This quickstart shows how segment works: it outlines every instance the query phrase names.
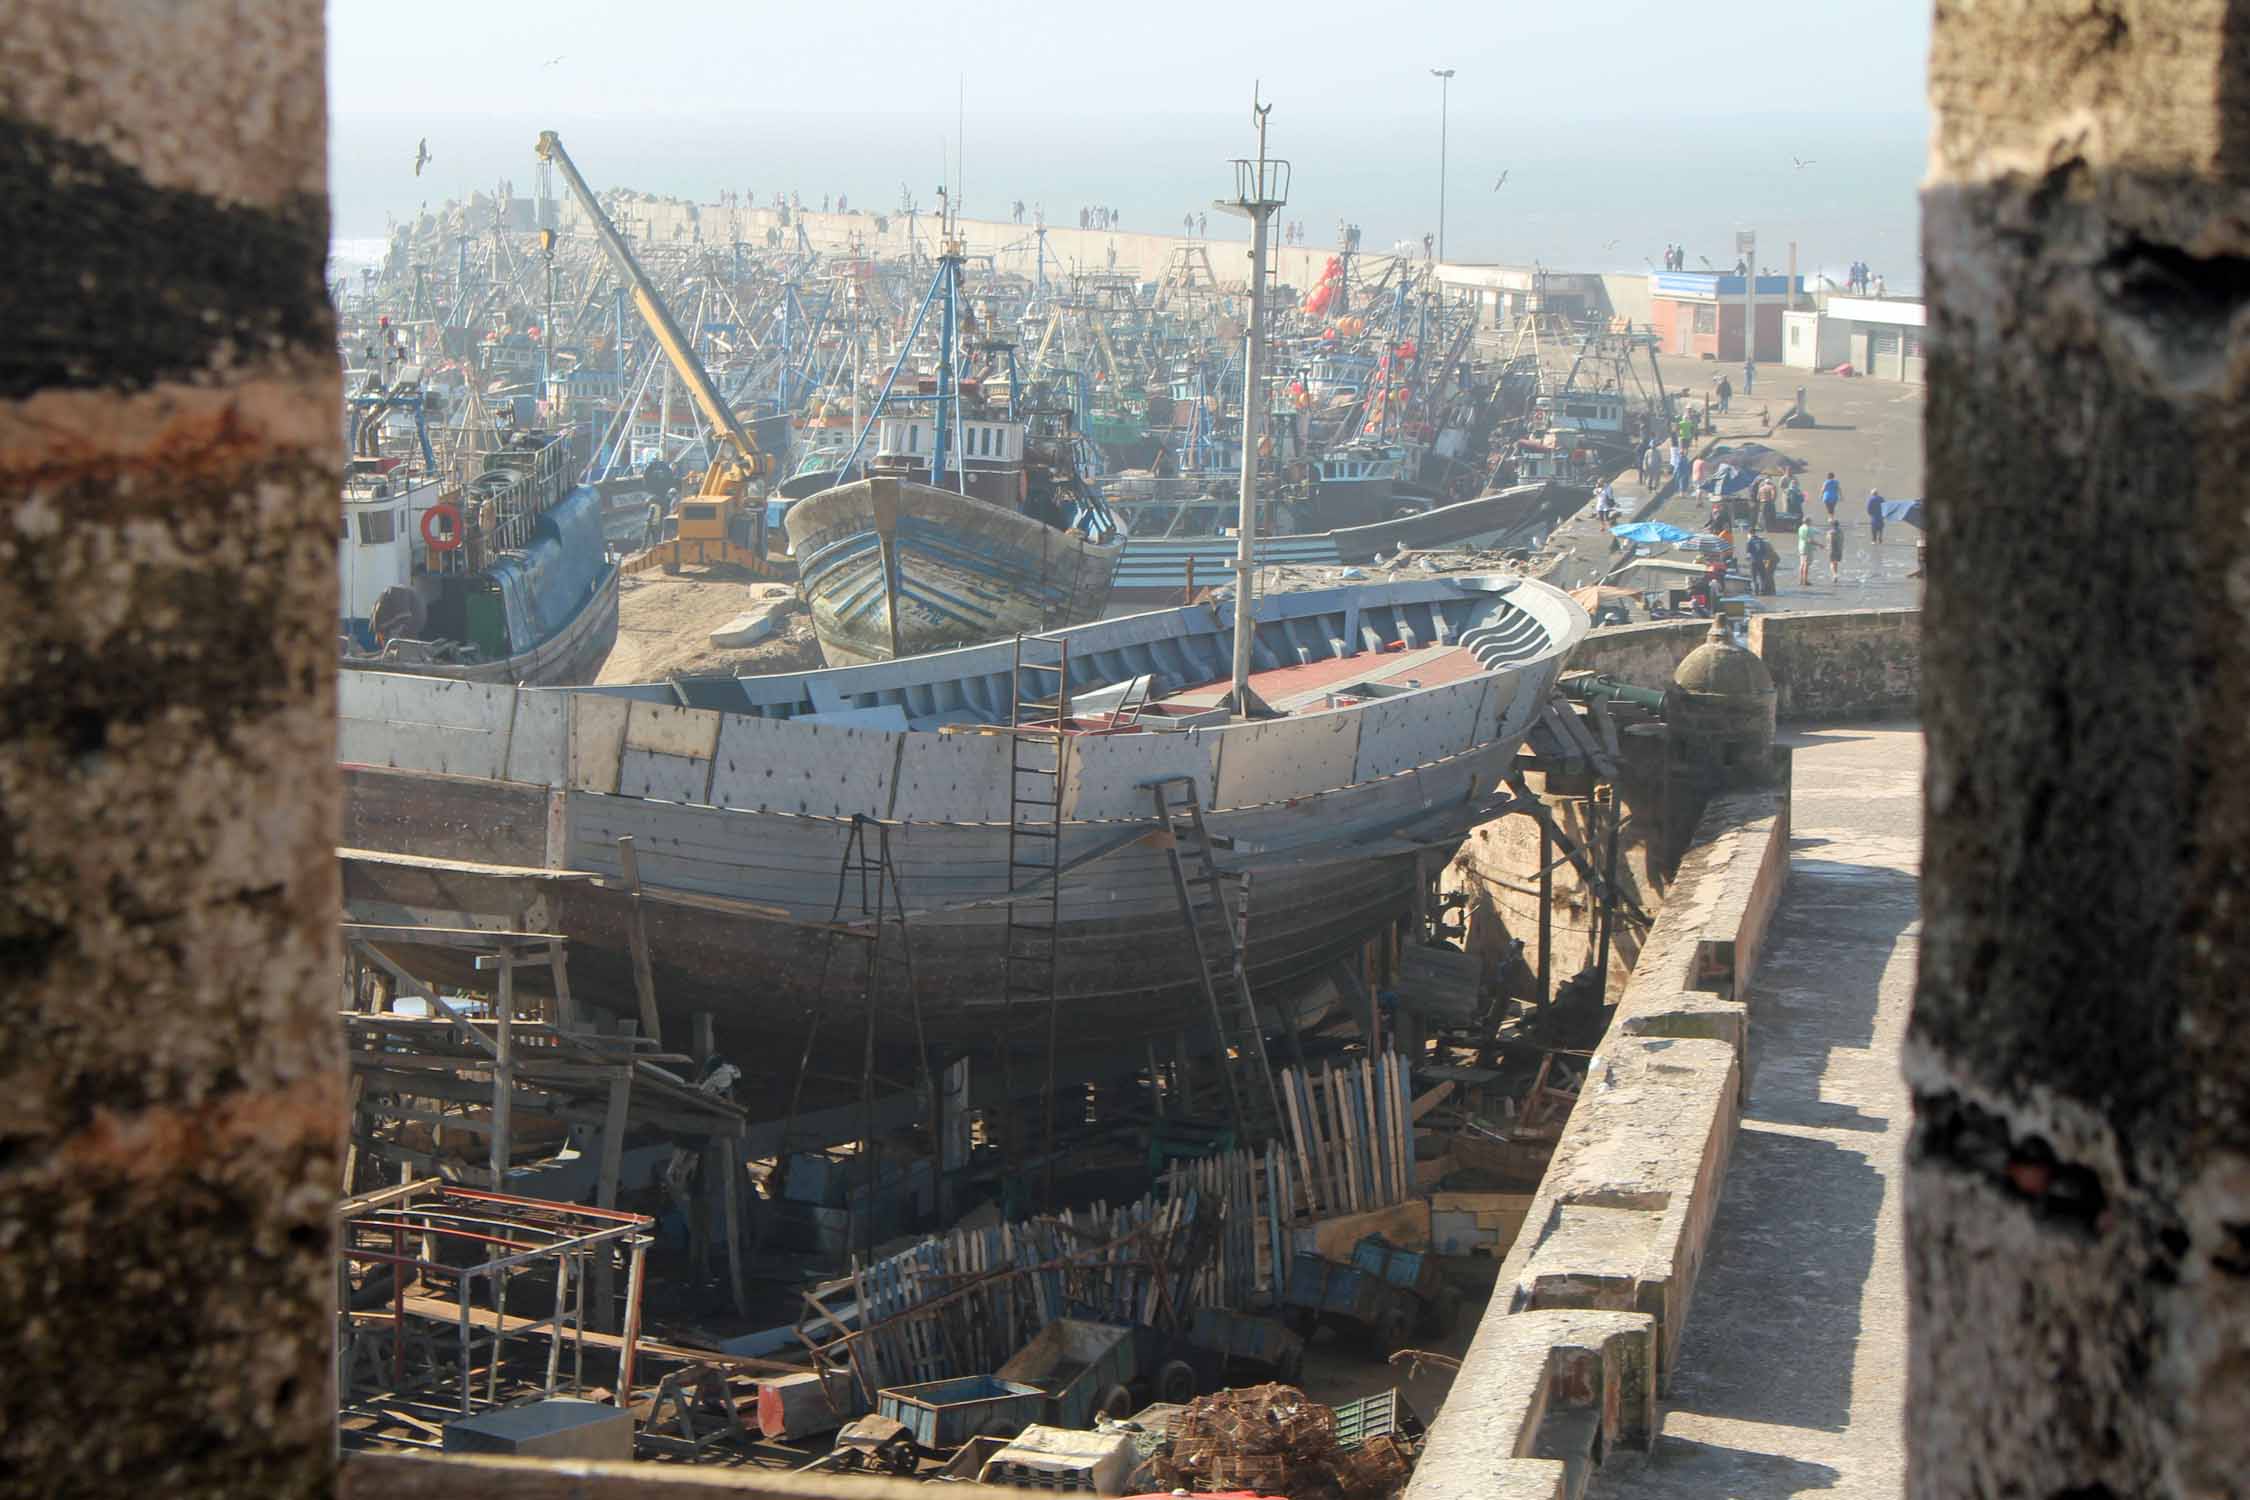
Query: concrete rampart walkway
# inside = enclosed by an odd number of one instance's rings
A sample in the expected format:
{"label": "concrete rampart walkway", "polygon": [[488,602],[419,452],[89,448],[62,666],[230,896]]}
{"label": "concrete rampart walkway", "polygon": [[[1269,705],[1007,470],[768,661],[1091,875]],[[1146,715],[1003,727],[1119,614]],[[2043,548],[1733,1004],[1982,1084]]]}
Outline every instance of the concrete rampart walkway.
{"label": "concrete rampart walkway", "polygon": [[1748,1103],[1654,1452],[1646,1458],[1621,1453],[1597,1473],[1591,1493],[1603,1497],[1897,1496],[1903,1487],[1902,1407],[1907,1354],[1898,1167],[1911,1116],[1897,1061],[1916,970],[1922,740],[1918,727],[1837,728],[1794,738],[1793,871],[1752,988]]}

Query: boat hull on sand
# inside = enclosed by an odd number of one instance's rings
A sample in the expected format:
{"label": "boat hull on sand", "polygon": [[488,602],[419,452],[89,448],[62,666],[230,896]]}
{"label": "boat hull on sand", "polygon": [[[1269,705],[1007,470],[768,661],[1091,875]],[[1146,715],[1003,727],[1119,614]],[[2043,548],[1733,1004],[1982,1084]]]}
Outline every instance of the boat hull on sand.
{"label": "boat hull on sand", "polygon": [[1011,509],[911,481],[880,475],[824,491],[790,506],[785,524],[824,659],[833,667],[888,660],[1046,631],[1092,619],[1105,608],[1123,547],[1120,541],[1097,542],[1076,531],[1047,525]]}
{"label": "boat hull on sand", "polygon": [[[992,723],[1009,699],[1011,644],[822,672],[556,692],[359,675],[342,696],[347,909],[355,922],[562,934],[576,1003],[634,1012],[630,929],[636,898],[623,884],[619,840],[634,840],[656,997],[669,1035],[697,1011],[712,1012],[730,1056],[762,1087],[792,1077],[814,1017],[864,1014],[862,944],[832,944],[828,923],[852,834],[888,837],[906,909],[921,1029],[942,1054],[989,1054],[1000,1038],[1035,1052],[1047,1009],[1002,984],[1010,891],[1011,737],[963,726]],[[1411,911],[1418,858],[1445,850],[1490,814],[1496,790],[1587,624],[1569,596],[1530,579],[1448,577],[1278,595],[1259,602],[1253,684],[1290,717],[1231,725],[1207,706],[1224,684],[1232,610],[1208,604],[1098,622],[1071,630],[1074,701],[1147,676],[1155,701],[1138,731],[1090,720],[1074,724],[1055,827],[1062,865],[1056,1003],[1063,1050],[1093,1065],[1140,1057],[1142,1042],[1199,1026],[1207,1014],[1149,795],[1153,777],[1192,776],[1223,866],[1251,874],[1248,969],[1254,990],[1271,1001],[1302,989]],[[473,954],[390,939],[385,951],[429,978],[474,983]],[[894,970],[875,1001],[888,1068],[915,1030]],[[857,1072],[857,1020],[821,1031],[839,1069]],[[545,972],[518,968],[518,993],[537,992]],[[854,880],[842,920],[863,923]]]}

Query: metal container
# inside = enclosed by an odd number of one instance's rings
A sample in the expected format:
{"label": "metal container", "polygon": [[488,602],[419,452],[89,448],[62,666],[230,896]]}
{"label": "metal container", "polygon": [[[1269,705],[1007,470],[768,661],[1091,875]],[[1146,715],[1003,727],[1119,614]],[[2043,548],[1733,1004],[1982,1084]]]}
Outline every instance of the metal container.
{"label": "metal container", "polygon": [[[1038,1419],[1051,1427],[1090,1428],[1106,1394],[1129,1383],[1137,1371],[1132,1328],[1063,1317],[1050,1323],[996,1372],[1000,1380],[1034,1386],[1048,1395],[1046,1414]],[[1113,1415],[1125,1416],[1131,1405]]]}
{"label": "metal container", "polygon": [[1369,1235],[1361,1240],[1354,1249],[1353,1265],[1391,1284],[1425,1298],[1434,1297],[1440,1288],[1440,1274],[1433,1256],[1425,1252],[1413,1251],[1394,1246],[1378,1235]]}
{"label": "metal container", "polygon": [[881,1389],[877,1394],[877,1413],[906,1425],[920,1447],[933,1450],[954,1447],[979,1434],[1012,1436],[1040,1418],[1047,1398],[1036,1386],[1004,1380],[988,1374]]}

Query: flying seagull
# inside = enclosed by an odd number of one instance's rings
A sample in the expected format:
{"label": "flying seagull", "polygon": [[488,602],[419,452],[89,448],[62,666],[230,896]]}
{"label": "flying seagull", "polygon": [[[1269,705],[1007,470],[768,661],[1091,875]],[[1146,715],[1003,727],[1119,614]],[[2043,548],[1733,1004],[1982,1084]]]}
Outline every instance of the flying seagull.
{"label": "flying seagull", "polygon": [[564,60],[564,55],[558,55],[546,60],[543,66],[547,67],[552,67]]}
{"label": "flying seagull", "polygon": [[426,138],[422,138],[419,142],[414,163],[414,171],[416,176],[421,175],[422,169],[434,159],[428,148]]}
{"label": "flying seagull", "polygon": [[1800,158],[1792,157],[1793,164],[1796,169],[1801,170],[1817,163],[1813,160],[1809,160]]}
{"label": "flying seagull", "polygon": [[1493,186],[1493,191],[1498,191],[1506,182],[1510,174],[1510,170],[1503,170],[1499,175]]}
{"label": "flying seagull", "polygon": [[1617,239],[1613,239],[1605,244],[1603,248],[1605,252],[1614,250],[1621,241]]}

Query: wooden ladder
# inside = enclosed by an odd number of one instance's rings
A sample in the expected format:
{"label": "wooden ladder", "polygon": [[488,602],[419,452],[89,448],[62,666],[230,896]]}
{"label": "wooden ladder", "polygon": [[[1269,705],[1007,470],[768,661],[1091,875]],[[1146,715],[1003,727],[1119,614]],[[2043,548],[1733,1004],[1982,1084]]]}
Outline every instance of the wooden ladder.
{"label": "wooden ladder", "polygon": [[[881,1163],[874,1124],[876,1088],[905,1091],[906,1081],[882,1078],[876,1071],[877,1041],[883,1030],[882,997],[894,985],[903,991],[911,1020],[918,1086],[926,1106],[934,1106],[936,1097],[915,977],[906,910],[891,847],[889,826],[862,815],[854,815],[839,864],[835,897],[825,931],[820,978],[800,1062],[774,1156],[777,1179],[785,1179],[794,1150],[807,1080],[816,1077],[826,1084],[855,1086],[862,1113],[861,1151],[866,1175],[867,1231],[871,1236]],[[863,1029],[860,1072],[855,1076],[815,1071],[816,1051],[824,1019],[831,1009],[830,988],[839,943],[847,938],[862,944]],[[774,1215],[760,1214],[752,1244],[752,1264],[763,1249],[764,1231]],[[862,1247],[872,1257],[872,1239]]]}
{"label": "wooden ladder", "polygon": [[1149,784],[1155,816],[1164,827],[1167,861],[1216,1039],[1230,1116],[1240,1139],[1248,1139],[1252,1129],[1274,1126],[1281,1118],[1277,1091],[1265,1048],[1246,971],[1250,880],[1246,872],[1220,872],[1215,862],[1194,776],[1161,777]]}
{"label": "wooden ladder", "polygon": [[[1009,899],[1004,939],[1002,996],[1007,1030],[1028,1012],[1044,1013],[1043,1153],[1046,1159],[1047,1196],[1051,1199],[1056,1148],[1059,1035],[1058,963],[1061,879],[1061,805],[1068,766],[1070,702],[1070,655],[1067,637],[1015,636],[1008,731],[1010,763],[1010,814],[1007,846]],[[1045,692],[1045,678],[1054,678],[1052,698]]]}

